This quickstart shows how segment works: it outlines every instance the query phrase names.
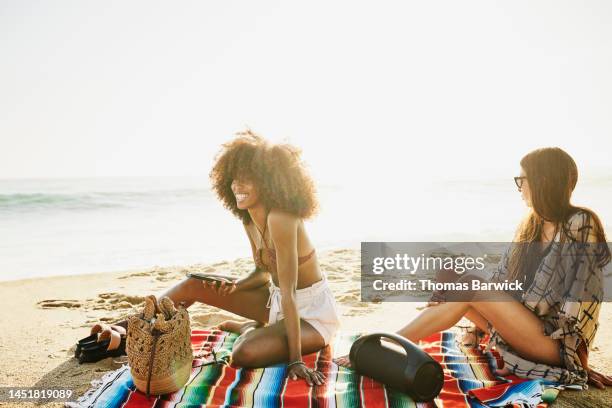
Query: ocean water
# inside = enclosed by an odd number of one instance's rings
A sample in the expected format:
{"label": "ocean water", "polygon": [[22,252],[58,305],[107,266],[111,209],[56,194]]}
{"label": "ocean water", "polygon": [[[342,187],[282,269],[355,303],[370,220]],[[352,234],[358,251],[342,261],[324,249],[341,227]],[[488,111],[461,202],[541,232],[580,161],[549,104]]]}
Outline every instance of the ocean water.
{"label": "ocean water", "polygon": [[[117,271],[150,267],[212,262],[250,256],[250,247],[240,221],[224,209],[210,190],[207,178],[116,178],[0,180],[0,280],[11,280],[31,277]],[[318,251],[336,248],[359,248],[360,241],[508,241],[526,209],[512,181],[508,178],[488,180],[438,180],[408,187],[395,184],[383,185],[319,185],[320,210],[318,216],[307,222],[306,226]],[[584,204],[596,210],[605,221],[609,236],[609,224],[612,220],[612,177],[602,176],[584,180],[575,193],[575,203]]]}

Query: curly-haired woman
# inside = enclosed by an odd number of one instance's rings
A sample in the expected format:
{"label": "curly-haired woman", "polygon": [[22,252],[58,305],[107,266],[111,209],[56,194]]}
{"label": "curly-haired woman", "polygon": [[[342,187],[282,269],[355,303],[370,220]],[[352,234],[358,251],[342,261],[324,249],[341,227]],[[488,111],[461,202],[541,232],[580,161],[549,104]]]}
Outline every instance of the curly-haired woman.
{"label": "curly-haired woman", "polygon": [[253,320],[244,324],[232,321],[221,323],[220,328],[242,334],[234,343],[232,358],[234,364],[245,367],[262,367],[282,362],[289,362],[288,377],[292,379],[303,378],[310,385],[325,382],[323,374],[308,367],[302,362],[302,355],[318,351],[329,343],[339,327],[339,318],[334,298],[324,274],[320,269],[315,251],[306,231],[303,220],[313,216],[317,207],[314,185],[301,162],[299,152],[295,147],[285,144],[272,144],[248,130],[224,145],[210,174],[214,190],[226,208],[241,220],[250,243],[256,267],[247,277],[218,284],[188,277],[161,295],[168,296],[177,304],[184,301],[187,306],[199,301]]}
{"label": "curly-haired woman", "polygon": [[[469,300],[432,304],[397,333],[413,341],[418,341],[436,332],[451,328],[464,316],[472,321],[477,329],[490,334],[489,346],[495,345],[505,363],[504,369],[497,372],[502,375],[512,373],[524,377],[544,378],[562,383],[583,385],[589,382],[600,388],[612,384],[612,377],[603,375],[588,366],[588,351],[597,330],[599,313],[603,297],[602,270],[611,260],[602,223],[593,211],[572,205],[569,200],[579,177],[575,161],[564,151],[558,148],[542,148],[529,153],[521,159],[521,175],[514,178],[524,201],[531,209],[527,217],[517,230],[514,244],[509,246],[492,279],[500,282],[517,280],[523,282],[525,291],[519,296],[504,292],[488,293],[496,301],[485,301],[477,295]],[[349,367],[351,361],[346,356],[335,359],[338,364]]]}

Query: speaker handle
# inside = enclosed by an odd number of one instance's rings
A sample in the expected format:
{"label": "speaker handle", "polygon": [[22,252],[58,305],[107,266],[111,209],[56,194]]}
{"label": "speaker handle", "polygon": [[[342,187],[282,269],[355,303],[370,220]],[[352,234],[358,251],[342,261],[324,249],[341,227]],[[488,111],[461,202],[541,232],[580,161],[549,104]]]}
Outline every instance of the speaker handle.
{"label": "speaker handle", "polygon": [[367,341],[373,341],[378,340],[378,342],[381,338],[385,338],[391,340],[399,345],[408,353],[410,352],[408,344],[418,348],[419,347],[408,339],[404,337],[394,333],[385,333],[379,332],[381,333],[373,333],[368,335]]}

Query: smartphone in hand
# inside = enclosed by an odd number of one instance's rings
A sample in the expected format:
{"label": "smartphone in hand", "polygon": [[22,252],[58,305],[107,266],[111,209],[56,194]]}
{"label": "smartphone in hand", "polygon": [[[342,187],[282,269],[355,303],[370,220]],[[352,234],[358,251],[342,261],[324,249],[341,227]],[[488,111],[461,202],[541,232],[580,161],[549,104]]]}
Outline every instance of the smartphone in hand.
{"label": "smartphone in hand", "polygon": [[207,275],[205,274],[188,272],[186,276],[192,278],[199,279],[204,281],[216,283],[214,284],[219,285],[224,282],[224,283],[229,284],[233,283],[234,281],[233,279],[216,276]]}

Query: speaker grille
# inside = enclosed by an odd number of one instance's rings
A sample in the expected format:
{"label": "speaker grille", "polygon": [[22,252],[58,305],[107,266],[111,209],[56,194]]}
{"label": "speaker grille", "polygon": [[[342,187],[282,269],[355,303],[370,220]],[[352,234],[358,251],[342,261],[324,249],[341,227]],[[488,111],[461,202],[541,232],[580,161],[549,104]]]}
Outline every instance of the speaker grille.
{"label": "speaker grille", "polygon": [[415,397],[422,401],[428,401],[433,399],[438,395],[442,388],[444,381],[443,373],[440,366],[434,363],[426,363],[417,371],[413,387]]}

